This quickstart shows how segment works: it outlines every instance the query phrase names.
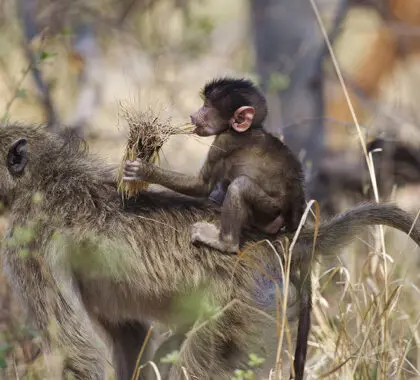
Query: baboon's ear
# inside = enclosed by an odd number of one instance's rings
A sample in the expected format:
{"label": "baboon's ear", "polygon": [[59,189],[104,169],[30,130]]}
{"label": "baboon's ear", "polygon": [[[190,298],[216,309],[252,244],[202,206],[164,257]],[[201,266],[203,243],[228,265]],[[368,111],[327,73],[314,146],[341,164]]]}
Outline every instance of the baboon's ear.
{"label": "baboon's ear", "polygon": [[27,139],[23,138],[20,138],[13,143],[9,149],[7,157],[7,168],[11,174],[16,176],[22,174],[25,168],[28,161]]}

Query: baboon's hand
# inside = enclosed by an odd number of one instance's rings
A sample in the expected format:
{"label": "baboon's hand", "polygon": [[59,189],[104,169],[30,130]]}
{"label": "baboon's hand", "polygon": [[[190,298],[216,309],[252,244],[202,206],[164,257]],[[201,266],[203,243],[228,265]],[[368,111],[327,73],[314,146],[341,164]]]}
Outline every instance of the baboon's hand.
{"label": "baboon's hand", "polygon": [[139,159],[133,161],[127,160],[124,168],[124,172],[123,181],[134,181],[145,180],[147,181],[150,177],[152,171],[153,165],[143,161]]}

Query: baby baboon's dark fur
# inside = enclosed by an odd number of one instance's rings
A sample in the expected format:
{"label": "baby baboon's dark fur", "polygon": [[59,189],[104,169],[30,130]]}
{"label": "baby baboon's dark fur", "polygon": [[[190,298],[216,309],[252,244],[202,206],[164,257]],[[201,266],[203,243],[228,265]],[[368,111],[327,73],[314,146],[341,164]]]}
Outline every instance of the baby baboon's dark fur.
{"label": "baby baboon's dark fur", "polygon": [[[37,326],[47,332],[47,341],[54,341],[62,350],[64,357],[64,371],[71,373],[76,379],[104,379],[105,349],[93,324],[94,319],[98,320],[112,339],[114,348],[114,362],[119,379],[129,379],[148,323],[153,320],[172,325],[177,331],[190,332],[181,345],[179,361],[170,368],[169,379],[181,379],[183,366],[192,378],[207,379],[229,379],[235,369],[245,365],[250,351],[268,358],[266,370],[274,365],[275,348],[271,347],[270,337],[275,340],[276,323],[257,310],[275,315],[275,285],[261,273],[260,268],[282,285],[278,257],[266,243],[248,250],[251,262],[202,246],[197,247],[190,244],[189,226],[197,220],[218,218],[217,211],[205,202],[178,196],[142,192],[136,200],[123,206],[115,185],[103,181],[110,176],[108,168],[88,156],[75,139],[64,139],[46,132],[40,127],[12,125],[0,127],[0,197],[7,196],[11,214],[3,248],[4,268],[9,280]],[[321,225],[315,253],[333,255],[367,224],[386,224],[406,232],[410,230],[412,219],[407,213],[392,205],[364,205]],[[200,298],[207,298],[209,303],[223,309],[215,317],[191,332],[192,324],[199,316],[200,308],[187,309],[189,314],[183,313],[181,300],[200,291]],[[310,264],[312,247],[313,231],[308,228],[300,237],[293,253],[296,268]],[[265,236],[247,231],[244,235],[250,244]],[[419,244],[420,234],[415,228],[410,236]],[[290,305],[288,318],[296,317],[294,308]],[[55,321],[54,335],[47,328]],[[22,234],[22,228],[29,228],[32,233]],[[290,303],[295,300],[292,293]]]}
{"label": "baby baboon's dark fur", "polygon": [[188,176],[174,171],[163,169],[158,166],[139,159],[127,162],[124,171],[124,180],[131,181],[143,180],[164,186],[179,193],[191,196],[209,198],[221,204],[220,227],[207,222],[199,222],[192,226],[191,238],[194,243],[207,245],[218,249],[223,252],[237,252],[242,243],[241,233],[244,228],[251,226],[273,237],[284,227],[288,232],[296,231],[305,208],[304,179],[301,163],[284,143],[264,130],[263,123],[267,113],[267,107],[264,95],[251,81],[237,78],[218,78],[207,83],[203,90],[203,105],[190,116],[195,128],[194,132],[200,136],[216,136],[198,176]]}

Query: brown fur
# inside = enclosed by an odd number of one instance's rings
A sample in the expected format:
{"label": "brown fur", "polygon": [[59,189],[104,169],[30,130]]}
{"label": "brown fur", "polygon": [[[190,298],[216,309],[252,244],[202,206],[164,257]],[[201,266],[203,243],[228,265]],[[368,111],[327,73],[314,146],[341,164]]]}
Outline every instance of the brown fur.
{"label": "brown fur", "polygon": [[[8,196],[11,215],[3,249],[3,260],[7,276],[38,327],[44,330],[54,321],[56,328],[47,332],[47,340],[55,342],[62,350],[64,357],[64,370],[79,379],[104,379],[104,348],[92,321],[97,318],[111,337],[117,350],[113,359],[120,379],[127,379],[133,369],[135,353],[145,332],[140,329],[153,320],[170,325],[182,332],[189,332],[200,308],[188,309],[189,315],[181,312],[179,300],[201,289],[211,303],[226,309],[187,337],[182,344],[179,362],[170,369],[169,379],[182,379],[182,365],[193,379],[227,379],[247,361],[247,356],[251,351],[267,358],[267,368],[274,365],[276,324],[256,309],[275,315],[274,285],[253,265],[232,255],[222,255],[217,251],[203,246],[197,247],[190,244],[189,226],[198,220],[218,218],[217,211],[206,202],[178,196],[143,192],[134,200],[123,205],[114,185],[103,183],[110,169],[87,155],[76,140],[64,140],[39,128],[13,125],[0,127],[0,196]],[[374,223],[387,224],[407,232],[411,226],[411,216],[394,206],[366,205],[342,215],[321,227],[315,254],[335,255],[340,244],[348,243],[361,226]],[[250,249],[248,256],[282,286],[278,257],[266,243]],[[24,136],[28,142],[28,162],[21,176],[14,174],[7,160],[11,144]],[[313,231],[309,229],[302,234],[293,252],[297,267],[310,261]],[[247,231],[244,237],[248,244],[260,240],[264,235]],[[19,233],[21,227],[30,227],[35,233],[30,236]],[[414,229],[412,236],[419,245],[420,233]],[[295,310],[290,308],[288,317],[293,319]],[[33,199],[39,192],[41,199]]]}

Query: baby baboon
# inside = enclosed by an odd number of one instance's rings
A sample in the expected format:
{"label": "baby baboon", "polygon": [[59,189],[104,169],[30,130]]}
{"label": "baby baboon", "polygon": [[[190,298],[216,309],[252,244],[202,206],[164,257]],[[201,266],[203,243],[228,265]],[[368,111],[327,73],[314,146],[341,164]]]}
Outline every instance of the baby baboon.
{"label": "baby baboon", "polygon": [[[282,290],[282,278],[277,256],[268,245],[256,245],[249,249],[248,256],[251,261],[239,260],[235,255],[222,255],[210,247],[190,245],[190,224],[203,219],[216,220],[219,214],[209,203],[185,197],[156,193],[140,192],[135,200],[122,202],[116,186],[103,182],[110,172],[101,162],[90,157],[81,147],[78,139],[64,139],[37,127],[12,125],[0,127],[0,197],[7,197],[10,210],[9,226],[2,249],[2,261],[9,281],[39,328],[45,331],[46,343],[53,342],[60,348],[63,356],[63,370],[77,379],[104,379],[105,349],[94,326],[93,320],[98,320],[113,340],[114,358],[118,379],[129,379],[133,370],[136,356],[143,342],[144,327],[152,319],[189,334],[181,344],[178,361],[170,368],[169,379],[183,379],[183,366],[191,379],[230,379],[235,369],[245,367],[251,352],[266,357],[266,365],[256,377],[262,378],[275,363],[276,320],[267,318],[267,314],[276,315],[275,285],[262,272],[271,274]],[[335,255],[338,249],[368,224],[385,224],[409,233],[413,220],[410,215],[395,206],[373,204],[355,208],[320,226],[315,255]],[[293,251],[293,270],[310,261],[314,231],[309,227],[301,235]],[[251,244],[264,236],[256,231],[244,231],[244,239]],[[209,305],[216,308],[210,320],[191,326],[197,321],[202,322],[203,312],[209,313]],[[410,235],[419,245],[420,232],[414,227]],[[191,298],[209,302],[191,307]],[[294,308],[290,307],[288,318],[296,317]],[[281,239],[293,237],[287,233]]]}
{"label": "baby baboon", "polygon": [[300,162],[286,145],[263,129],[263,123],[267,114],[266,100],[261,92],[248,80],[225,78],[214,80],[206,84],[203,91],[204,105],[191,115],[192,122],[196,127],[194,132],[200,136],[216,136],[203,166],[197,178],[162,169],[152,164],[143,162],[139,159],[126,163],[124,180],[144,180],[162,185],[183,194],[200,197],[208,197],[222,204],[220,229],[212,223],[203,222],[195,223],[192,230],[192,242],[200,242],[222,251],[235,252],[239,249],[242,228],[251,224],[267,234],[277,234],[284,225],[289,232],[295,231],[299,223],[306,204],[303,187],[303,174]]}

